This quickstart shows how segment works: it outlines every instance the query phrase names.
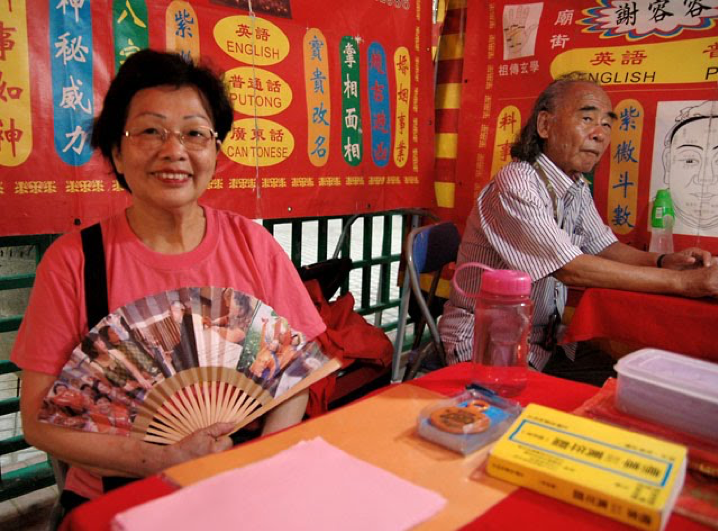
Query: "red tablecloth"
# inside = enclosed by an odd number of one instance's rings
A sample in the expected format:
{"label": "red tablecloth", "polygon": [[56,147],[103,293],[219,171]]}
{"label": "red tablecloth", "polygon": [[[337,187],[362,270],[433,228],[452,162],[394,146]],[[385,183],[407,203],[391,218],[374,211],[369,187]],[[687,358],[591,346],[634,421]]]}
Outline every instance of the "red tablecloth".
{"label": "red tablecloth", "polygon": [[[462,529],[501,530],[521,529],[534,531],[570,529],[592,531],[632,529],[623,524],[525,489],[519,489]],[[176,488],[155,475],[107,494],[78,508],[69,515],[63,523],[62,530],[87,531],[110,530],[109,522],[115,514],[139,504],[169,494]],[[528,386],[517,399],[524,405],[530,402],[535,402],[566,411],[572,411],[597,392],[597,388],[583,384],[555,378],[530,371]],[[404,385],[415,385],[444,394],[454,394],[463,389],[469,379],[471,366],[465,363],[437,371]],[[679,515],[672,515],[666,531],[697,531],[708,529]],[[329,414],[340,415],[341,409]]]}
{"label": "red tablecloth", "polygon": [[659,348],[713,361],[718,361],[718,299],[698,299],[625,291],[596,288],[589,288],[583,293],[574,313],[564,339],[566,342],[581,341],[598,338],[606,338],[640,346]]}

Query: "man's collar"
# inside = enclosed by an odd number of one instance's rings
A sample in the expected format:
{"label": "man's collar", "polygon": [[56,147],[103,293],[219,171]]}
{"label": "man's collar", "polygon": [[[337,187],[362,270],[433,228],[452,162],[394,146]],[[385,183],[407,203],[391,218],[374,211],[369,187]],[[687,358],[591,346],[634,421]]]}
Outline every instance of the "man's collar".
{"label": "man's collar", "polygon": [[585,179],[581,176],[574,179],[569,176],[556,166],[545,154],[541,153],[537,158],[536,162],[540,164],[554,188],[555,188],[557,196],[562,198],[571,186],[576,182],[585,181]]}

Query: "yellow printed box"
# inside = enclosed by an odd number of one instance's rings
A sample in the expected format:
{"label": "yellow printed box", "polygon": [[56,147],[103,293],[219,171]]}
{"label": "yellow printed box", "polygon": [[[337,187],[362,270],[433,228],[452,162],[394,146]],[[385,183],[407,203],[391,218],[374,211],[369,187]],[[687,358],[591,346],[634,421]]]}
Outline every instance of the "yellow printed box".
{"label": "yellow printed box", "polygon": [[491,451],[486,470],[489,475],[526,487],[642,529],[659,530],[664,527],[684,480],[687,452],[685,447],[531,403]]}

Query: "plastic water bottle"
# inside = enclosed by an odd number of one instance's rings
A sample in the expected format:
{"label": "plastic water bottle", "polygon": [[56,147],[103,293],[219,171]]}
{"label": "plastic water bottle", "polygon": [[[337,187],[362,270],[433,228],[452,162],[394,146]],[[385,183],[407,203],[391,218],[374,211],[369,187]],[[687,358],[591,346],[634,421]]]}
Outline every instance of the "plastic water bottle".
{"label": "plastic water bottle", "polygon": [[[509,397],[519,394],[526,386],[528,366],[528,340],[532,320],[533,304],[530,298],[531,278],[524,272],[512,270],[494,270],[477,263],[467,263],[457,268],[453,283],[462,294],[475,299],[475,316],[473,362],[473,382],[490,389],[502,396]],[[457,285],[456,280],[461,269],[476,266],[486,269],[482,275],[480,291],[476,294],[466,294]]]}
{"label": "plastic water bottle", "polygon": [[651,215],[651,237],[649,247],[649,251],[663,254],[672,253],[674,249],[672,231],[674,223],[674,210],[672,200],[668,189],[659,189],[653,204]]}

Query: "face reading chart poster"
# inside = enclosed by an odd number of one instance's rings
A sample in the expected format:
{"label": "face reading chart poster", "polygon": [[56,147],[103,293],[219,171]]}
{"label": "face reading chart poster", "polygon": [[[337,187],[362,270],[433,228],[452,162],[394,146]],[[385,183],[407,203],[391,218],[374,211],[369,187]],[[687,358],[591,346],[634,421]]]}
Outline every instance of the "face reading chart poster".
{"label": "face reading chart poster", "polygon": [[221,147],[216,174],[203,198],[207,204],[259,218],[345,214],[433,204],[433,71],[431,59],[431,0],[358,0],[346,3],[327,0],[94,0],[54,1],[0,0],[0,233],[4,235],[64,232],[93,222],[129,204],[129,195],[119,188],[102,158],[90,148],[92,120],[100,111],[110,79],[128,56],[144,47],[174,51],[194,61],[209,64],[223,76],[233,106],[235,122]]}
{"label": "face reading chart poster", "polygon": [[[622,241],[640,248],[648,247],[651,204],[658,189],[670,188],[676,214],[674,233],[677,248],[697,245],[718,253],[718,0],[592,0],[525,2],[503,0],[464,3],[465,19],[461,100],[455,173],[437,176],[437,180],[449,182],[455,187],[454,218],[462,224],[480,190],[510,159],[509,147],[529,117],[537,95],[556,77],[572,71],[583,71],[606,89],[618,118],[612,127],[611,144],[591,176],[593,192],[601,216]],[[451,19],[452,1],[446,19]]]}

